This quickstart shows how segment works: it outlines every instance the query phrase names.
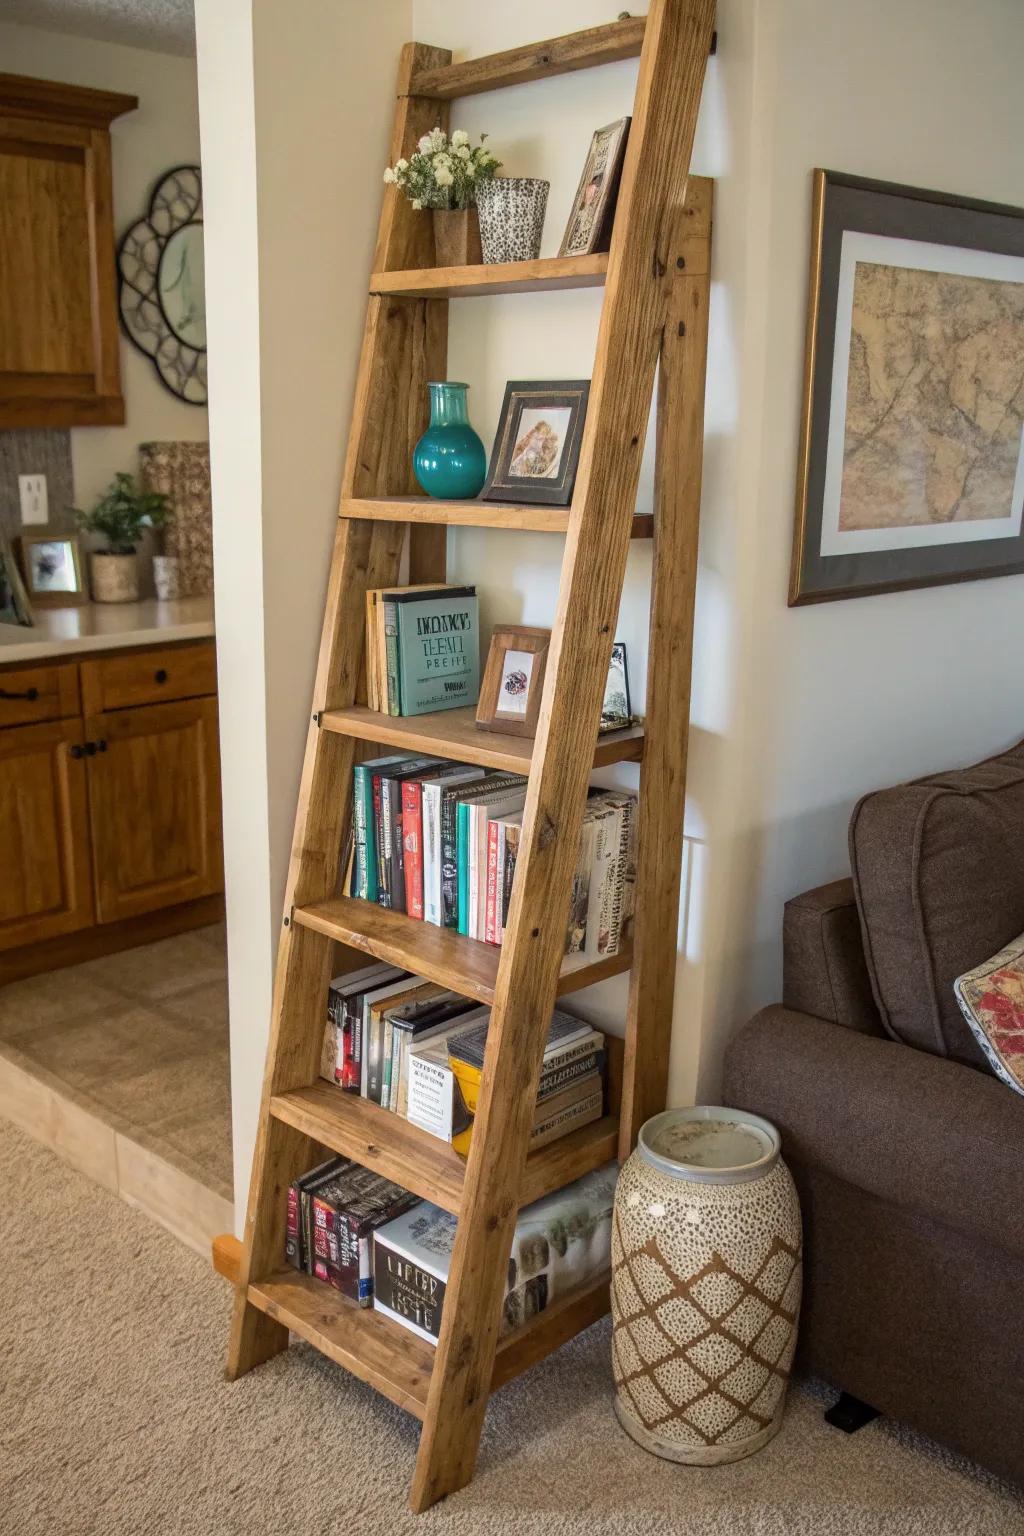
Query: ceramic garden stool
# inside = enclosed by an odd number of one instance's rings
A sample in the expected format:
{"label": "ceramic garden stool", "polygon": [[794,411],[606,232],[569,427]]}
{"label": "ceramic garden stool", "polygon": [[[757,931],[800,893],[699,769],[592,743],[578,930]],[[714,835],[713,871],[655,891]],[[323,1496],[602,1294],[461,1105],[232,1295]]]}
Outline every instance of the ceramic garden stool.
{"label": "ceramic garden stool", "polygon": [[616,1192],[612,1237],[613,1364],[618,1422],[639,1445],[664,1458],[695,1465],[712,1465],[742,1458],[763,1447],[779,1429],[795,1346],[802,1278],[801,1218],[795,1187],[781,1156],[778,1130],[758,1116],[722,1108],[701,1107],[664,1112],[642,1126],[637,1148],[622,1168]]}

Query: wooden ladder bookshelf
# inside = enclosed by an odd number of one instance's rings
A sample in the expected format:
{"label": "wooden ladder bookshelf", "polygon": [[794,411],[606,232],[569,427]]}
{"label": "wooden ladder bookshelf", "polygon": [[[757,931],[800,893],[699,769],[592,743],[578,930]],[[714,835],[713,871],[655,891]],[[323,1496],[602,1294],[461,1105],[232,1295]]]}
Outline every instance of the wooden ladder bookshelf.
{"label": "wooden ladder bookshelf", "polygon": [[[706,358],[712,184],[687,175],[713,21],[713,0],[651,0],[649,14],[458,65],[445,50],[409,43],[400,58],[391,163],[437,123],[446,128],[451,98],[640,55],[639,79],[610,253],[497,266],[434,269],[430,223],[389,187],[384,194],[289,872],[261,1110],[230,1341],[229,1376],[234,1378],[286,1348],[290,1329],[423,1421],[410,1504],[419,1511],[471,1480],[488,1394],[603,1315],[608,1310],[608,1275],[553,1304],[512,1335],[498,1339],[504,1280],[517,1207],[629,1152],[643,1120],[664,1106],[676,954]],[[604,294],[588,412],[571,509],[428,500],[415,494],[410,450],[426,424],[427,380],[446,377],[448,301],[453,298],[601,284]],[[565,535],[564,555],[539,727],[534,741],[475,730],[470,710],[396,720],[364,706],[364,592],[396,582],[407,536],[410,582],[444,581],[447,524],[547,530]],[[507,939],[500,949],[338,894],[340,852],[351,813],[352,764],[365,741],[529,772],[528,798]],[[492,1007],[481,1099],[468,1161],[400,1117],[317,1079],[334,944],[407,967]],[[323,1148],[347,1155],[459,1215],[438,1348],[283,1263],[289,1182],[321,1158]],[[570,966],[562,956],[571,882],[590,771],[594,765],[640,760],[635,934],[631,951],[594,965]],[[624,1052],[612,1053],[610,1100],[615,1113],[527,1156],[544,1037],[556,997],[628,969],[630,977]],[[654,538],[646,727],[598,738],[597,729],[629,544],[632,537]],[[654,517],[634,515],[639,472],[659,358]]]}

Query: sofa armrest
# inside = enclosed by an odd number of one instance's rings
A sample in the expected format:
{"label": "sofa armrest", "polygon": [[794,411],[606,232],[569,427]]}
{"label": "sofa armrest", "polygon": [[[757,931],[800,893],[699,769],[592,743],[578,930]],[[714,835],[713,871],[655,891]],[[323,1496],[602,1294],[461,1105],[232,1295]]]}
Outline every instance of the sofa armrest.
{"label": "sofa armrest", "polygon": [[786,902],[783,929],[784,967],[783,1006],[879,1036],[885,1033],[873,994],[862,942],[860,922],[851,878],[831,882],[799,895]]}
{"label": "sofa armrest", "polygon": [[871,1037],[776,1005],[763,1010],[735,1036],[726,1053],[724,1103],[763,1114],[781,1130],[784,1156],[796,1163],[817,1167],[881,1199],[912,1209],[1024,1257],[1024,1098],[991,1076],[959,1063],[927,1054],[883,1037]]}

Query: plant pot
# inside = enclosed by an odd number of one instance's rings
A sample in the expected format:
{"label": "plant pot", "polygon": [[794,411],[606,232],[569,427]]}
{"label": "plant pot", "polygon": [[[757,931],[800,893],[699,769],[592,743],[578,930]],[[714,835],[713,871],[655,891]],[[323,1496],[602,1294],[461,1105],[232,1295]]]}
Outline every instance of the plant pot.
{"label": "plant pot", "polygon": [[533,260],[539,257],[546,206],[550,183],[536,178],[497,177],[479,185],[476,194],[484,263],[491,264]]}
{"label": "plant pot", "polygon": [[118,603],[139,601],[138,559],[136,554],[93,553],[90,557],[91,585],[93,600],[99,603]]}
{"label": "plant pot", "polygon": [[433,221],[435,244],[435,263],[440,267],[481,264],[482,259],[480,227],[476,207],[462,209],[433,209]]}
{"label": "plant pot", "polygon": [[153,555],[153,573],[156,596],[159,601],[169,601],[179,599],[182,595],[182,571],[180,559],[176,556]]}

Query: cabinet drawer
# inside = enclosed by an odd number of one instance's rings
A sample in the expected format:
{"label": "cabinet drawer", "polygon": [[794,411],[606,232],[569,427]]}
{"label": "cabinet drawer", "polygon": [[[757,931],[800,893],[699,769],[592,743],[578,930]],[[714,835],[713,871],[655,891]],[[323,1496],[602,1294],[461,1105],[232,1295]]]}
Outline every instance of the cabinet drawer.
{"label": "cabinet drawer", "polygon": [[81,666],[84,713],[88,716],[108,711],[216,694],[215,646],[210,641],[121,654],[83,661]]}
{"label": "cabinet drawer", "polygon": [[62,664],[44,664],[0,671],[0,727],[45,722],[73,717],[79,713],[79,695],[77,666],[74,662]]}

